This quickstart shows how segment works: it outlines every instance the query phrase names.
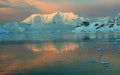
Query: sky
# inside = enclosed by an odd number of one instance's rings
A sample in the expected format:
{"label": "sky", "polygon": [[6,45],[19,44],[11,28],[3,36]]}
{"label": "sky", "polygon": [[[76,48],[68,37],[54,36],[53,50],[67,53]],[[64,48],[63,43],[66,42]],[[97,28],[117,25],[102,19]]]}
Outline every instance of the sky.
{"label": "sky", "polygon": [[66,12],[72,12],[76,14],[84,14],[92,16],[113,16],[117,15],[120,11],[120,0],[0,0],[0,22],[4,22],[17,21],[21,21],[32,14],[47,13],[53,13],[57,11]]}

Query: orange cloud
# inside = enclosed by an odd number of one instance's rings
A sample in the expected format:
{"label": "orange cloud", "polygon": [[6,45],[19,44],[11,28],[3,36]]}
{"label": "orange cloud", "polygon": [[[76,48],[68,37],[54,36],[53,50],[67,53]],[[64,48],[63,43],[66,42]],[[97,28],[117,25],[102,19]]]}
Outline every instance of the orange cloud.
{"label": "orange cloud", "polygon": [[[37,1],[33,0],[26,0],[26,4],[27,3],[35,7],[40,11],[44,12],[45,13],[52,13],[58,11],[64,11],[64,9],[69,9],[75,7],[73,3],[69,2],[64,2],[58,3],[52,2],[48,3],[50,2],[39,1],[35,0]],[[80,6],[81,6],[81,5],[80,4]]]}
{"label": "orange cloud", "polygon": [[[61,11],[61,12],[74,12],[75,14],[78,14],[79,13],[79,14],[82,13],[83,14],[93,15],[93,16],[105,16],[106,15],[106,16],[111,16],[112,12],[106,12],[110,10],[114,12],[114,11],[119,11],[119,6],[120,6],[120,0],[104,0],[104,1],[103,0],[97,0],[95,1],[95,0],[88,0],[88,1],[83,1],[83,0],[0,0],[0,16],[3,16],[0,19],[1,22],[4,22],[4,21],[7,22],[8,21],[9,22],[9,21],[15,21],[16,20],[16,15],[19,22],[20,21],[30,15],[29,15],[34,13],[36,14],[36,13],[53,13],[57,11]],[[6,18],[6,15],[9,15],[9,16],[7,16],[7,17],[9,17],[9,19],[8,18]],[[115,10],[113,11],[113,9]],[[93,1],[93,2],[92,2]],[[106,14],[105,14],[106,13]],[[21,17],[22,17],[22,18]]]}
{"label": "orange cloud", "polygon": [[0,8],[0,13],[8,14],[12,14],[13,12],[14,11],[10,8]]}

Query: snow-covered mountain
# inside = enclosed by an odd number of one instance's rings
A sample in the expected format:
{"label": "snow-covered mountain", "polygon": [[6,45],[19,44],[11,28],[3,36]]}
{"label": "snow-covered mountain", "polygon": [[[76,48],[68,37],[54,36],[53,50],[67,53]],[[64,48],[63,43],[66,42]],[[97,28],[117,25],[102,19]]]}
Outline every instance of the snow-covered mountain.
{"label": "snow-covered mountain", "polygon": [[1,31],[3,30],[1,29],[7,30],[13,33],[58,33],[73,32],[77,33],[86,32],[98,32],[115,31],[120,31],[120,14],[118,14],[115,18],[107,17],[92,17],[85,15],[80,16],[76,15],[71,12],[64,13],[62,12],[54,12],[56,13],[48,14],[34,14],[27,18],[21,22],[17,22],[3,23],[0,24]]}
{"label": "snow-covered mountain", "polygon": [[73,30],[72,32],[79,33],[83,32],[81,33],[86,32],[88,33],[93,32],[120,32],[120,15],[119,13],[116,17],[116,18],[107,17],[101,18],[97,17],[99,18],[90,19],[88,22],[90,23],[87,25],[83,22],[81,25],[81,26],[78,27]]}
{"label": "snow-covered mountain", "polygon": [[77,15],[71,12],[65,12],[67,13],[59,12],[54,12],[56,13],[46,14],[33,14],[27,18],[22,21],[22,22],[32,25],[48,24],[50,23],[59,24],[73,25],[76,26],[81,24],[81,22],[86,21],[90,22],[90,23],[94,22],[98,22],[96,21],[101,22],[105,22],[105,20],[107,20],[111,17],[105,17],[101,18],[97,17],[93,17],[85,15]]}
{"label": "snow-covered mountain", "polygon": [[64,13],[60,12],[54,12],[56,13],[48,14],[34,14],[22,21],[22,22],[27,23],[33,25],[44,23],[58,23],[59,24],[67,22],[69,20],[76,19],[79,17],[71,12]]}
{"label": "snow-covered mountain", "polygon": [[79,33],[84,33],[85,32],[90,33],[93,32],[91,33],[100,32],[115,32],[120,31],[120,26],[116,25],[111,25],[113,24],[109,25],[103,23],[97,22],[95,22],[93,23],[88,26],[83,26],[75,28],[72,32]]}

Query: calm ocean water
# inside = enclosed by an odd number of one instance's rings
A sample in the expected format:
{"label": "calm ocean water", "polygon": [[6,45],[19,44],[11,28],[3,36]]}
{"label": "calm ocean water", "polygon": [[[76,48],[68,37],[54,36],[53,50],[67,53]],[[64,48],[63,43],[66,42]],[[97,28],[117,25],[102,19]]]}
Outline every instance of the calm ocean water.
{"label": "calm ocean water", "polygon": [[0,35],[0,75],[120,75],[120,33],[106,33],[86,34],[88,33],[84,34],[80,33],[82,34],[30,34],[17,34],[11,35],[13,34],[7,35]]}

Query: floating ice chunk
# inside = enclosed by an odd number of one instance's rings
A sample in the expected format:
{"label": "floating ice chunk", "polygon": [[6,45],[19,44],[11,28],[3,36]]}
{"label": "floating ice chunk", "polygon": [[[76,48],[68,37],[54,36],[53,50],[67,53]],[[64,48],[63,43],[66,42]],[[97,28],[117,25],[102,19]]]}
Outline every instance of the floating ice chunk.
{"label": "floating ice chunk", "polygon": [[102,61],[101,64],[105,67],[109,67],[110,63],[106,61]]}
{"label": "floating ice chunk", "polygon": [[110,43],[113,45],[119,44],[117,43],[119,42],[115,41]]}
{"label": "floating ice chunk", "polygon": [[110,63],[106,61],[102,61],[101,63],[102,65],[106,65]]}
{"label": "floating ice chunk", "polygon": [[95,63],[97,61],[94,59],[90,59],[89,62],[91,63]]}
{"label": "floating ice chunk", "polygon": [[99,48],[96,50],[100,51],[104,50],[104,48]]}

